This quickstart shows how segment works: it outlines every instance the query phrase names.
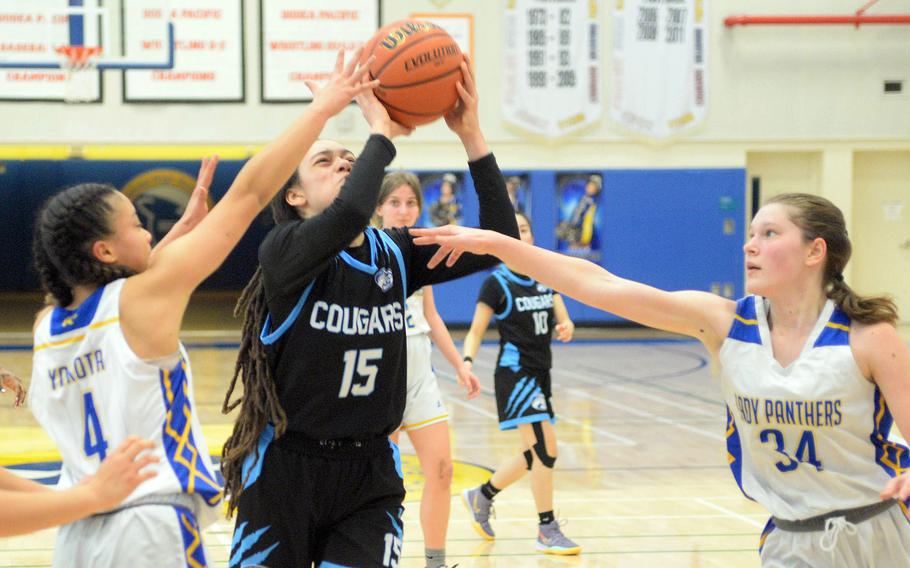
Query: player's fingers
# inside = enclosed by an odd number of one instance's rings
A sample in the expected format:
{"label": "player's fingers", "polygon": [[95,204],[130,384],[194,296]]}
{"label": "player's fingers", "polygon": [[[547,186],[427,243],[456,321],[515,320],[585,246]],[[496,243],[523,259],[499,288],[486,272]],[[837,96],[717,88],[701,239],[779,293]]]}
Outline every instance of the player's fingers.
{"label": "player's fingers", "polygon": [[309,80],[305,80],[304,83],[314,96],[317,95],[320,91],[320,89],[315,82]]}
{"label": "player's fingers", "polygon": [[209,158],[207,157],[203,157],[200,166],[197,176],[197,184],[199,179],[201,179],[205,172],[207,167]]}
{"label": "player's fingers", "polygon": [[[466,103],[465,101],[469,101],[474,100],[472,96],[464,87],[461,82],[456,82],[456,89],[458,93],[460,98],[459,103],[458,101],[459,106],[457,110],[461,110],[465,107]],[[454,110],[451,112],[455,112]]]}
{"label": "player's fingers", "polygon": [[424,236],[420,237],[413,238],[413,242],[418,245],[423,246],[429,245],[436,244],[436,238],[432,236]]}
{"label": "player's fingers", "polygon": [[143,456],[134,462],[136,471],[140,471],[147,466],[158,463],[160,461],[160,457],[153,454],[148,454]]}
{"label": "player's fingers", "polygon": [[462,62],[461,67],[464,80],[464,84],[467,91],[473,95],[476,93],[476,85],[472,66],[467,63],[469,62]]}
{"label": "player's fingers", "polygon": [[436,267],[443,260],[444,260],[451,250],[449,247],[442,245],[430,259],[427,265],[431,269]]}
{"label": "player's fingers", "polygon": [[344,69],[345,76],[350,77],[352,76],[357,68],[363,49],[362,44],[353,54],[350,60],[347,65]]}
{"label": "player's fingers", "polygon": [[138,475],[137,479],[139,483],[141,483],[149,479],[156,477],[158,473],[155,469],[148,469],[150,470],[141,471]]}
{"label": "player's fingers", "polygon": [[344,66],[345,52],[343,48],[340,48],[336,56],[336,60],[334,70],[335,74],[344,72]]}
{"label": "player's fingers", "polygon": [[352,73],[351,77],[351,81],[356,83],[361,82],[368,73],[369,73],[370,69],[369,65],[375,60],[375,56],[371,56],[363,65],[358,68]]}
{"label": "player's fingers", "polygon": [[453,250],[449,256],[445,266],[450,267],[450,268],[456,264],[463,252],[458,250]]}
{"label": "player's fingers", "polygon": [[129,446],[124,451],[125,455],[131,460],[135,460],[139,453],[153,448],[154,445],[152,441],[135,438],[130,441]]}
{"label": "player's fingers", "polygon": [[880,494],[880,497],[884,500],[891,499],[896,495],[900,482],[900,478],[892,478],[886,485]]}

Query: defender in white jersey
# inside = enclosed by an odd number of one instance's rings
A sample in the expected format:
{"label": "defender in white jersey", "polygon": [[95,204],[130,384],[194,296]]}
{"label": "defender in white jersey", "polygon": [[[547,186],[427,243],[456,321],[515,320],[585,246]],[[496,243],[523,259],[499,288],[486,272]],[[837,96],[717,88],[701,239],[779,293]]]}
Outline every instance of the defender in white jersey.
{"label": "defender in white jersey", "polygon": [[[37,420],[53,439],[61,452],[63,464],[58,488],[67,489],[96,472],[101,461],[130,435],[140,435],[155,442],[154,454],[160,457],[157,475],[136,489],[113,513],[69,524],[60,529],[54,565],[70,567],[77,558],[77,565],[95,566],[116,565],[119,560],[135,555],[138,548],[148,566],[176,566],[191,560],[204,564],[205,557],[201,542],[201,529],[215,520],[222,495],[194,408],[192,380],[184,347],[168,361],[150,362],[139,358],[128,345],[120,326],[120,296],[126,279],[119,279],[97,289],[73,311],[59,306],[42,316],[35,329],[34,368],[28,400]],[[108,535],[105,543],[89,537],[96,532]]]}
{"label": "defender in white jersey", "polygon": [[[415,448],[426,480],[421,499],[421,527],[424,535],[425,553],[428,568],[445,566],[445,542],[450,509],[450,490],[453,468],[449,438],[448,415],[431,361],[432,349],[431,338],[455,370],[459,384],[467,388],[469,399],[479,394],[479,381],[461,358],[435,306],[432,287],[426,285],[407,298],[406,310],[407,358],[407,396],[403,419],[400,430],[407,432]],[[423,199],[419,180],[413,173],[393,172],[385,176],[380,189],[376,217],[381,226],[396,227],[412,227],[417,221],[421,212]],[[397,444],[399,435],[397,431],[392,437]]]}
{"label": "defender in white jersey", "polygon": [[743,492],[767,508],[772,516],[759,542],[762,565],[778,567],[855,567],[910,566],[910,450],[890,438],[892,424],[906,435],[910,432],[910,353],[896,331],[897,309],[888,297],[860,297],[845,284],[842,272],[852,251],[841,211],[825,198],[804,194],[785,194],[774,197],[755,214],[745,247],[748,298],[735,302],[700,291],[667,292],[618,277],[589,262],[538,249],[482,231],[455,227],[416,231],[418,244],[440,244],[443,251],[494,254],[521,272],[579,300],[645,325],[699,338],[720,363],[723,390],[728,409],[728,461]]}
{"label": "defender in white jersey", "polygon": [[213,518],[222,496],[194,410],[191,376],[186,353],[176,338],[191,292],[220,265],[262,207],[278,191],[320,133],[325,121],[346,106],[352,97],[376,85],[361,82],[365,69],[343,65],[343,53],[339,53],[336,70],[303,115],[276,141],[250,160],[211,214],[206,212],[206,194],[218,160],[204,160],[197,187],[182,220],[152,252],[150,234],[142,225],[131,202],[112,185],[84,183],[59,192],[46,203],[37,217],[33,253],[41,284],[55,304],[39,313],[35,327],[33,375],[29,402],[37,418],[55,440],[63,457],[62,487],[73,485],[98,472],[99,464],[120,441],[133,435],[157,440],[156,454],[161,457],[157,477],[137,488],[123,506],[61,528],[54,561],[56,566],[124,567],[206,566],[200,528]]}

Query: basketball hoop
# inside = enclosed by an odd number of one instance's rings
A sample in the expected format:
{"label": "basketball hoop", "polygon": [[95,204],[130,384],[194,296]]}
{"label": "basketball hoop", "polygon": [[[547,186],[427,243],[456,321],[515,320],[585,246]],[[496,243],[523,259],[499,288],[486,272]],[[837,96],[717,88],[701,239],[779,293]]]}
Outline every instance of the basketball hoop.
{"label": "basketball hoop", "polygon": [[68,103],[81,103],[93,101],[96,97],[97,77],[97,59],[102,51],[101,47],[88,47],[81,45],[66,45],[55,49],[56,53],[61,56],[61,68],[67,71],[67,80],[66,91],[64,95],[64,101]]}

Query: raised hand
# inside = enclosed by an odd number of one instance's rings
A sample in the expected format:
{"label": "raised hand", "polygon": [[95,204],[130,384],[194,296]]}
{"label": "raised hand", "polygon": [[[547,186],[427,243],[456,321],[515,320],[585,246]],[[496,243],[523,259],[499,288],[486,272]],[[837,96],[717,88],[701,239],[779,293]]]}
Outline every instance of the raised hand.
{"label": "raised hand", "polygon": [[20,407],[24,405],[27,392],[20,379],[15,375],[9,371],[1,367],[0,368],[0,392],[4,392],[8,390],[13,392],[15,397],[13,403],[14,407]]}
{"label": "raised hand", "polygon": [[219,158],[216,154],[215,156],[203,158],[197,178],[196,185],[181,219],[184,220],[193,227],[204,218],[208,211],[208,194],[215,171],[219,162]]}
{"label": "raised hand", "polygon": [[366,77],[370,63],[374,60],[372,56],[359,65],[362,50],[362,46],[354,54],[346,66],[344,49],[339,50],[334,69],[326,83],[321,86],[312,81],[304,82],[314,95],[314,99],[311,105],[325,112],[327,116],[334,116],[347,106],[355,97],[378,86],[379,80],[368,80]]}
{"label": "raised hand", "polygon": [[414,131],[414,127],[408,127],[392,121],[385,106],[380,102],[371,89],[359,94],[355,99],[362,112],[365,119],[370,126],[372,132],[382,134],[391,139],[396,136],[405,135],[409,135]]}
{"label": "raised hand", "polygon": [[460,81],[455,85],[459,95],[459,101],[455,108],[444,116],[447,126],[462,138],[480,133],[480,124],[478,110],[478,97],[473,64],[468,55],[464,53],[464,59],[461,64],[463,83]]}
{"label": "raised hand", "polygon": [[81,483],[86,489],[91,491],[97,502],[99,511],[110,509],[118,505],[127,497],[143,482],[157,475],[155,471],[151,470],[141,471],[146,467],[159,461],[158,457],[148,453],[140,455],[144,451],[151,450],[154,446],[153,442],[133,436],[126,439],[115,451],[109,454],[101,464],[96,474],[85,478]]}
{"label": "raised hand", "polygon": [[880,495],[883,500],[892,499],[897,499],[901,501],[905,501],[910,498],[910,473],[904,473],[904,474],[891,479],[886,485]]}

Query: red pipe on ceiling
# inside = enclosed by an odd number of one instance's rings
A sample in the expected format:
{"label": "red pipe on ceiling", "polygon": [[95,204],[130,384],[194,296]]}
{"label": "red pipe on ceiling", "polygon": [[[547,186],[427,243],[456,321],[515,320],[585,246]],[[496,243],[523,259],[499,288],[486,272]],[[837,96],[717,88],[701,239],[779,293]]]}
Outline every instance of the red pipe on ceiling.
{"label": "red pipe on ceiling", "polygon": [[895,14],[893,15],[849,15],[845,16],[823,15],[784,15],[750,16],[746,15],[732,16],[725,18],[724,22],[727,27],[733,27],[739,25],[817,25],[823,24],[832,25],[845,24],[859,26],[863,24],[890,24],[905,25],[910,24],[910,14]]}

